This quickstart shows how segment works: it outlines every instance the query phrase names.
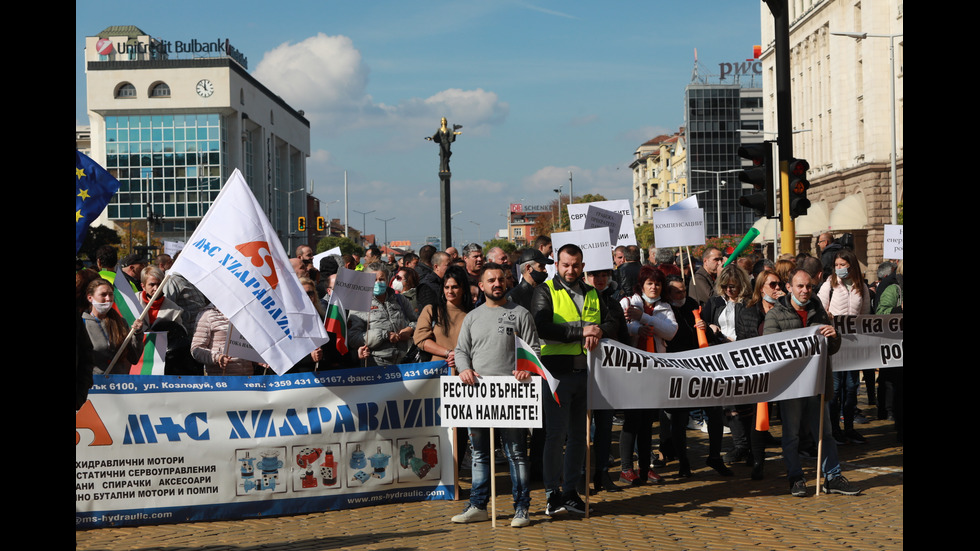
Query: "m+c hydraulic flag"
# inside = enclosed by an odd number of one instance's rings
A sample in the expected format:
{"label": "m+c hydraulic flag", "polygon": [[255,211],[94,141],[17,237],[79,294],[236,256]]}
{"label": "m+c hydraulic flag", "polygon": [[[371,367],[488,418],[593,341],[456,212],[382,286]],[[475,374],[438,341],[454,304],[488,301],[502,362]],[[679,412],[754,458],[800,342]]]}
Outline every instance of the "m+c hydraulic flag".
{"label": "m+c hydraulic flag", "polygon": [[319,315],[292,268],[276,233],[240,172],[236,168],[172,267],[172,271],[182,275],[214,303],[215,307],[225,315],[277,374],[282,374],[329,339]]}

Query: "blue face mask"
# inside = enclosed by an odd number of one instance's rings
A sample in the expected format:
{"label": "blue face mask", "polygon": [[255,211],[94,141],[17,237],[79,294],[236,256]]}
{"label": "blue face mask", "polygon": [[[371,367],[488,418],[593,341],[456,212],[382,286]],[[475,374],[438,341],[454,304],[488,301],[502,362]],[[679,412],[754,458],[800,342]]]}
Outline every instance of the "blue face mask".
{"label": "blue face mask", "polygon": [[762,296],[763,300],[771,304],[777,304],[778,302],[776,299],[768,295],[763,294]]}
{"label": "blue face mask", "polygon": [[810,301],[809,300],[805,302],[800,302],[794,294],[792,297],[792,301],[796,304],[801,307],[805,307]]}
{"label": "blue face mask", "polygon": [[386,283],[382,281],[375,281],[373,289],[373,293],[375,296],[379,296],[385,293],[387,289]]}
{"label": "blue face mask", "polygon": [[842,279],[846,279],[848,276],[848,268],[839,268],[835,270],[835,272],[838,278]]}

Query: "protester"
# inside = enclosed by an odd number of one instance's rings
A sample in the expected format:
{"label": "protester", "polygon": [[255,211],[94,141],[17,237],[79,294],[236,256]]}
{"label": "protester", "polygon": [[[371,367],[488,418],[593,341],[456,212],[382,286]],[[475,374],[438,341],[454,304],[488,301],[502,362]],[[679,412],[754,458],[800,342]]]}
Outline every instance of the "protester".
{"label": "protester", "polygon": [[391,365],[401,363],[411,346],[417,318],[408,300],[389,288],[386,282],[391,279],[390,269],[377,262],[365,266],[364,272],[376,274],[371,308],[370,312],[351,310],[349,318],[349,346],[357,351],[358,359],[367,360],[369,365]]}
{"label": "protester", "polygon": [[[695,299],[689,296],[682,276],[674,275],[665,277],[666,284],[665,299],[669,299],[677,326],[677,331],[672,339],[667,342],[666,352],[671,353],[697,349],[699,344],[696,330],[705,328],[704,320],[696,320],[694,314],[700,307]],[[660,412],[660,451],[663,457],[663,465],[677,457],[678,462],[678,476],[688,478],[693,477],[687,453],[686,433],[689,416],[689,408],[668,408]]]}
{"label": "protester", "polygon": [[[595,452],[595,461],[593,477],[593,485],[596,492],[603,490],[611,492],[622,491],[619,487],[615,485],[608,472],[609,465],[612,460],[611,451],[611,441],[614,410],[592,410],[594,429],[593,441]],[[617,334],[608,336],[626,345],[630,340],[626,320],[622,310],[613,296],[614,290],[609,284],[612,277],[612,270],[592,270],[586,273],[586,283],[594,287],[598,293],[601,300],[605,302],[611,317],[616,322]]]}
{"label": "protester", "polygon": [[[763,335],[766,316],[784,295],[780,278],[774,271],[765,270],[756,277],[756,283],[753,294],[739,314],[736,320],[736,330],[737,340],[749,339]],[[738,414],[737,420],[740,424],[742,432],[748,436],[749,454],[747,460],[751,461],[752,470],[751,475],[752,480],[762,480],[764,471],[764,466],[766,433],[755,429],[757,408],[755,403],[735,407]],[[733,424],[733,433],[737,430]]]}
{"label": "protester", "polygon": [[[149,330],[154,330],[157,323],[169,321],[179,323],[183,312],[179,306],[161,293],[151,306],[145,319],[149,326]],[[141,272],[141,285],[143,289],[138,295],[142,306],[146,306],[160,285],[165,276],[163,270],[155,266],[148,266]]]}
{"label": "protester", "polygon": [[[506,269],[497,264],[489,263],[482,270],[479,284],[486,300],[482,305],[466,315],[461,327],[454,355],[460,379],[464,384],[473,385],[480,376],[500,376],[513,375],[517,381],[528,381],[531,375],[528,371],[516,371],[516,334],[538,353],[540,348],[534,322],[526,309],[505,299],[503,279]],[[490,430],[486,428],[469,428],[472,450],[472,484],[469,503],[463,513],[453,517],[452,522],[465,523],[487,520],[486,506],[489,500],[490,480],[489,463],[493,457],[494,443],[490,441]],[[526,444],[524,428],[500,428],[495,431],[500,437],[505,456],[509,462],[515,513],[511,523],[512,527],[529,526],[530,482],[525,454]]]}
{"label": "protester", "polygon": [[702,254],[702,265],[694,274],[692,278],[691,284],[688,289],[689,295],[696,300],[702,306],[707,302],[709,298],[716,295],[715,285],[715,281],[723,263],[722,251],[714,247],[707,247]]}
{"label": "protester", "polygon": [[446,272],[442,282],[443,292],[435,303],[425,306],[419,316],[414,338],[415,345],[424,352],[430,355],[433,361],[447,360],[453,374],[456,374],[454,352],[463,319],[473,308],[465,270],[457,267],[450,267]]}
{"label": "protester", "polygon": [[417,297],[419,280],[417,272],[413,268],[407,267],[401,267],[393,277],[390,283],[390,287],[397,293],[400,294],[409,301],[413,311],[418,315]]}
{"label": "protester", "polygon": [[518,259],[518,266],[521,279],[519,283],[507,292],[508,299],[520,305],[526,309],[530,308],[534,288],[545,281],[547,277],[546,266],[554,261],[544,256],[539,250],[529,248],[523,250]]}
{"label": "protester", "polygon": [[[672,339],[677,331],[677,324],[671,305],[662,299],[665,277],[661,271],[651,265],[645,265],[639,270],[633,296],[621,299],[620,305],[623,310],[629,333],[634,339],[634,346],[647,352],[666,353],[666,342]],[[659,415],[655,408],[626,410],[620,438],[620,448],[622,467],[620,480],[631,485],[642,485],[648,480],[655,483],[662,483],[664,479],[650,467],[652,425]],[[638,471],[633,469],[633,452],[635,446],[638,458]]]}
{"label": "protester", "polygon": [[[823,488],[825,492],[855,495],[861,491],[851,484],[841,473],[836,444],[831,429],[829,405],[823,405],[819,395],[779,401],[779,407],[782,419],[782,440],[783,456],[786,463],[791,495],[805,498],[808,494],[803,475],[799,452],[799,432],[804,423],[816,435],[820,434],[819,426],[821,415],[823,419],[823,463],[820,467],[826,480]],[[807,327],[818,327],[819,334],[825,337],[829,354],[836,354],[840,348],[841,339],[826,312],[818,300],[811,300],[813,285],[810,275],[798,267],[791,272],[790,293],[779,300],[777,305],[767,313],[764,326],[765,335]],[[828,368],[824,393],[832,387],[831,372]]]}
{"label": "protester", "polygon": [[204,365],[205,375],[216,375],[249,376],[255,374],[255,366],[252,361],[228,355],[226,352],[232,326],[227,317],[213,306],[202,311],[198,319],[196,327],[191,344],[191,354],[194,359]]}
{"label": "protester", "polygon": [[[864,281],[856,255],[849,249],[842,248],[837,251],[834,257],[834,271],[820,289],[818,296],[823,307],[831,317],[843,315],[865,315],[871,313],[871,301],[869,288]],[[834,395],[831,404],[831,418],[834,437],[838,444],[852,443],[861,444],[866,443],[866,439],[854,429],[857,394],[860,384],[858,371],[834,372]],[[840,423],[841,415],[844,421],[843,432]]]}
{"label": "protester", "polygon": [[[881,384],[879,388],[878,397],[879,419],[893,416],[897,440],[900,445],[904,445],[904,402],[903,398],[904,382],[904,366],[881,370]],[[904,275],[903,260],[899,260],[896,269],[894,282],[883,289],[879,286],[881,295],[876,313],[880,315],[891,314],[903,314],[904,296]]]}
{"label": "protester", "polygon": [[543,461],[543,474],[548,502],[545,513],[550,516],[567,511],[584,514],[586,506],[576,491],[581,478],[587,441],[584,424],[587,410],[587,351],[595,348],[602,337],[616,334],[616,326],[594,288],[580,280],[584,267],[582,250],[575,244],[567,244],[558,251],[557,275],[535,289],[531,305],[537,330],[542,340],[542,361],[551,374],[562,382],[557,388],[558,402],[549,394],[543,398],[546,438]]}
{"label": "protester", "polygon": [[[114,302],[114,289],[112,284],[106,280],[99,278],[91,281],[87,287],[85,294],[90,307],[89,311],[82,314],[82,318],[88,338],[92,345],[92,365],[96,374],[106,373],[109,365],[118,352],[130,330],[130,326],[113,306]],[[143,337],[143,323],[138,319],[133,322],[134,334],[128,342],[125,349],[110,372],[118,374],[129,373],[130,366],[140,360]]]}

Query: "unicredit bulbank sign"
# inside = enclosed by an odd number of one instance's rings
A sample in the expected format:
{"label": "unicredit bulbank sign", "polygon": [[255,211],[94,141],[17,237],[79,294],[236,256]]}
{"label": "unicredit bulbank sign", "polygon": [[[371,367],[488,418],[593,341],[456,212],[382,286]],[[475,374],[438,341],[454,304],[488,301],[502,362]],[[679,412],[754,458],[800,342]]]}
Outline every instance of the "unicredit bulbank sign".
{"label": "unicredit bulbank sign", "polygon": [[201,41],[194,39],[187,41],[174,41],[160,40],[148,43],[134,42],[136,43],[118,42],[114,44],[107,38],[102,38],[96,44],[96,49],[100,55],[109,55],[114,52],[124,55],[160,53],[168,55],[175,54],[221,54],[226,55],[234,59],[247,70],[247,57],[231,45],[228,39],[218,39],[214,41]]}

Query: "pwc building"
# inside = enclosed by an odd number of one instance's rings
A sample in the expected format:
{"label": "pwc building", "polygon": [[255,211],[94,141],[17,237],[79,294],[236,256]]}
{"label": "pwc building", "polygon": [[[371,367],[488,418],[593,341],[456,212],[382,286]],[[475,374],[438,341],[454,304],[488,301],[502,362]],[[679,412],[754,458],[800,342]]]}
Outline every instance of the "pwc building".
{"label": "pwc building", "polygon": [[302,111],[297,111],[247,72],[247,59],[226,40],[187,37],[184,41],[153,38],[135,26],[118,26],[86,38],[87,107],[91,129],[91,157],[119,179],[120,188],[99,220],[114,222],[146,220],[149,213],[154,215],[153,236],[169,240],[187,240],[232,172],[239,169],[289,252],[304,237],[294,230],[296,217],[306,214],[306,161],[310,151],[310,126]]}

